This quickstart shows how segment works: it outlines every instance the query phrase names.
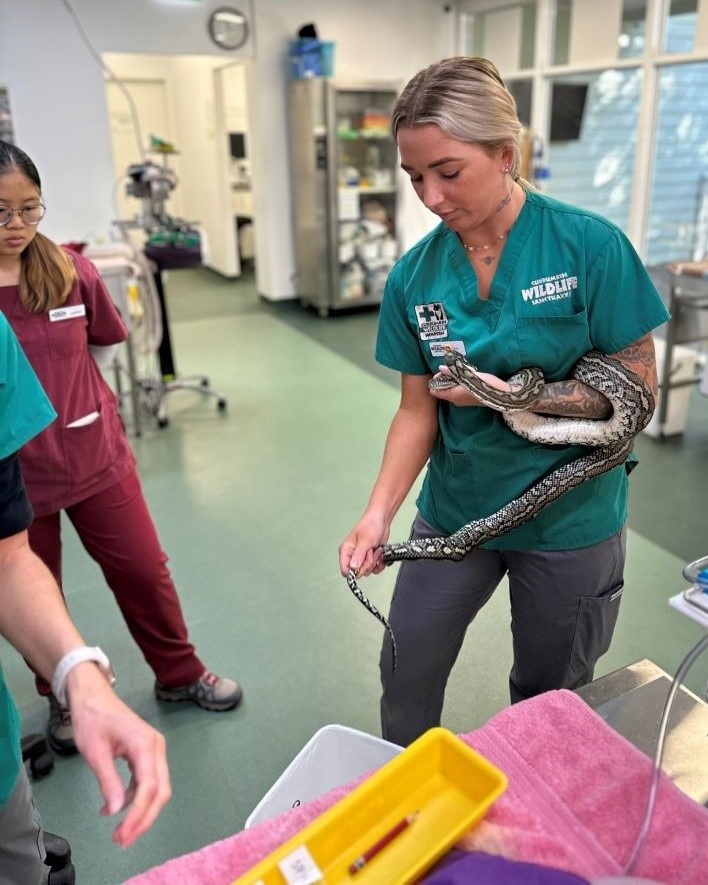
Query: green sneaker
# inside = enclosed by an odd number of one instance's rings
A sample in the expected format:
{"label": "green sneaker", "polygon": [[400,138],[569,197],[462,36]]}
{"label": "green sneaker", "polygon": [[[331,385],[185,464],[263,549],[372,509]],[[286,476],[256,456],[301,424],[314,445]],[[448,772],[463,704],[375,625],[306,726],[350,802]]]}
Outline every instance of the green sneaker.
{"label": "green sneaker", "polygon": [[47,729],[48,744],[55,753],[66,756],[73,755],[78,752],[74,739],[73,728],[70,711],[60,705],[58,701],[52,694],[48,696],[50,711]]}
{"label": "green sneaker", "polygon": [[243,693],[239,684],[233,680],[215,675],[209,671],[205,671],[203,675],[195,682],[186,686],[171,688],[156,682],[155,687],[155,695],[159,700],[168,701],[190,701],[207,710],[220,712],[232,709],[241,701]]}

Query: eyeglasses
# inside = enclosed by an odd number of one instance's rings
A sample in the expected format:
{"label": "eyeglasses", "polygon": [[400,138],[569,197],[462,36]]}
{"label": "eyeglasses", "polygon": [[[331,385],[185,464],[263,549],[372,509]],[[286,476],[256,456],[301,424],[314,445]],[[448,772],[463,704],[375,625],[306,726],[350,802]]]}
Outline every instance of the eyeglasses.
{"label": "eyeglasses", "polygon": [[36,226],[44,215],[46,211],[46,207],[41,204],[23,207],[22,209],[13,209],[9,207],[0,207],[0,227],[4,226],[10,223],[15,214],[19,215],[23,223],[30,226]]}

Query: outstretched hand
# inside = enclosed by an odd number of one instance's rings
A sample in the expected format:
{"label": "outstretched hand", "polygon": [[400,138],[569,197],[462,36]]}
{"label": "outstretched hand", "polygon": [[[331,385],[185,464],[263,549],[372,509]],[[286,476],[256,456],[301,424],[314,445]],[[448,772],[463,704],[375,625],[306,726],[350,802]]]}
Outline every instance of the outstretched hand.
{"label": "outstretched hand", "polygon": [[[124,847],[129,846],[149,829],[172,794],[166,756],[166,744],[163,736],[134,713],[118,698],[94,663],[85,663],[74,668],[68,677],[68,689],[75,740],[78,748],[96,777],[104,802],[100,814],[106,816],[127,812],[113,832],[113,841]],[[118,759],[123,759],[128,763],[131,775],[129,784],[125,785],[114,763]]]}

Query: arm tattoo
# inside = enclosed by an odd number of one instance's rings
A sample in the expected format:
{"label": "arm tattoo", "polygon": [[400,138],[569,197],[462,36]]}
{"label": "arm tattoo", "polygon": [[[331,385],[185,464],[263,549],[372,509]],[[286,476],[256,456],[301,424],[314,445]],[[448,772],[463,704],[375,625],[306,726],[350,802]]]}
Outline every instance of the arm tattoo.
{"label": "arm tattoo", "polygon": [[[533,412],[554,416],[573,417],[601,420],[610,417],[613,409],[605,396],[582,382],[571,379],[546,384],[540,397],[534,405]],[[656,400],[658,393],[658,383],[656,370],[653,339],[651,333],[612,355],[640,377],[651,389]]]}
{"label": "arm tattoo", "polygon": [[654,344],[652,335],[650,333],[612,355],[620,361],[641,378],[652,391],[656,402],[658,395],[658,380],[656,366]]}
{"label": "arm tattoo", "polygon": [[562,381],[549,383],[545,385],[540,397],[534,405],[532,412],[546,415],[592,419],[596,420],[609,418],[612,413],[612,408],[608,400],[603,394],[580,381],[570,379]]}

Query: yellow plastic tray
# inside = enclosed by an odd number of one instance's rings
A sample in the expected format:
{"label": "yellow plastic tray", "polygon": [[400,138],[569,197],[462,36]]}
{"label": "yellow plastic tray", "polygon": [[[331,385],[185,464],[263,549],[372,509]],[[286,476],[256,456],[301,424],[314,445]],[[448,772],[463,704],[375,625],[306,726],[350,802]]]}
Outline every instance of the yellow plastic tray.
{"label": "yellow plastic tray", "polygon": [[[331,808],[234,883],[238,885],[287,885],[291,881],[336,883],[349,882],[353,885],[401,885],[415,881],[445,853],[467,830],[484,816],[490,805],[506,790],[507,780],[503,773],[450,732],[441,727],[430,730]],[[358,872],[351,875],[349,866],[404,818],[417,812],[419,816]],[[279,865],[303,847],[322,877],[286,878]]]}

